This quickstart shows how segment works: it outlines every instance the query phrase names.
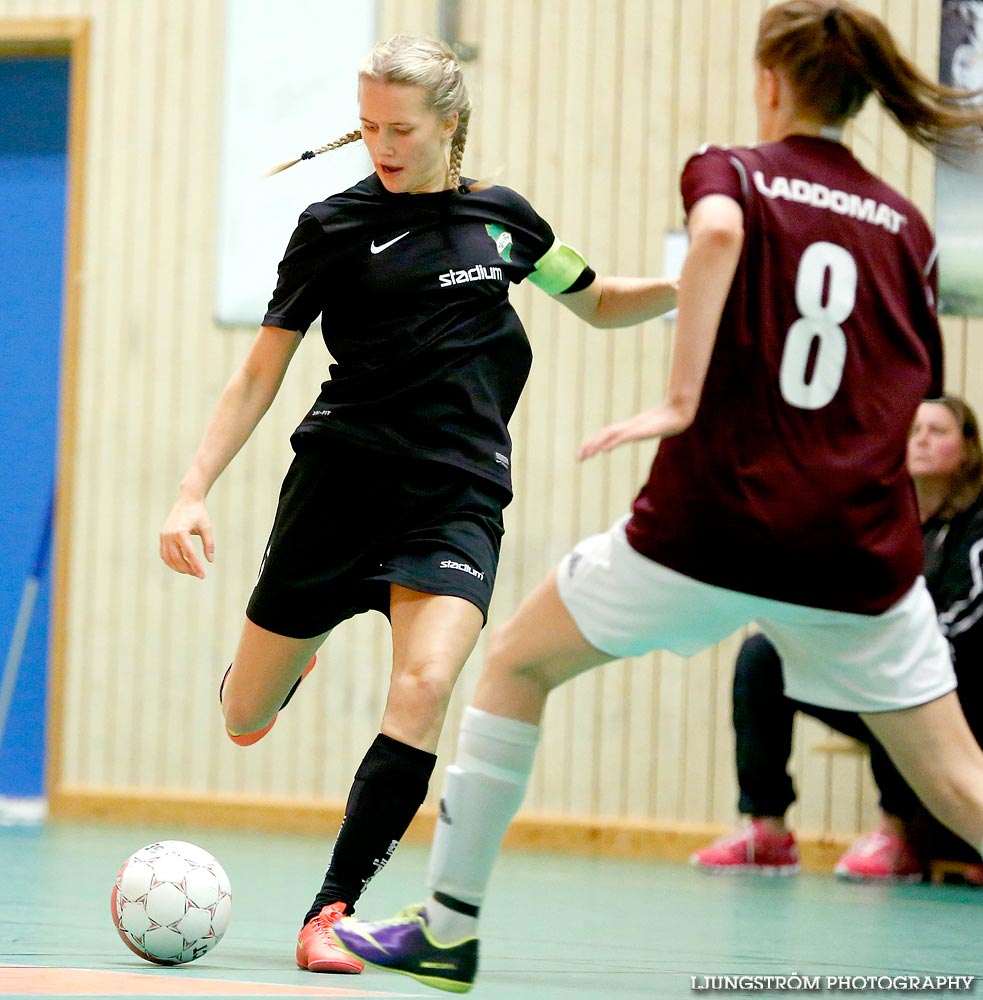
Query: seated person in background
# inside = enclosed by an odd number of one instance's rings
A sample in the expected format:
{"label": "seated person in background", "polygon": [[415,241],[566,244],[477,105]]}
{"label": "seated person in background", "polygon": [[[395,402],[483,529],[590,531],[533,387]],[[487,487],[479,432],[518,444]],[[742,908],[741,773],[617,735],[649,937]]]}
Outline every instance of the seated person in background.
{"label": "seated person in background", "polygon": [[[733,704],[740,813],[751,818],[750,822],[693,855],[690,863],[708,872],[794,873],[800,869],[796,843],[784,815],[797,796],[787,770],[795,712],[801,711],[868,745],[873,776],[880,794],[881,821],[878,828],[860,838],[835,866],[836,875],[853,880],[921,880],[925,859],[941,857],[980,862],[980,856],[950,836],[928,814],[858,714],[813,706],[785,698],[780,657],[765,637],[757,633],[744,642],[735,665]],[[924,575],[953,654],[961,705],[976,739],[983,745],[983,462],[978,422],[970,406],[959,397],[949,396],[921,403],[909,438],[907,462],[916,489],[925,547]],[[983,885],[983,864],[969,875]]]}

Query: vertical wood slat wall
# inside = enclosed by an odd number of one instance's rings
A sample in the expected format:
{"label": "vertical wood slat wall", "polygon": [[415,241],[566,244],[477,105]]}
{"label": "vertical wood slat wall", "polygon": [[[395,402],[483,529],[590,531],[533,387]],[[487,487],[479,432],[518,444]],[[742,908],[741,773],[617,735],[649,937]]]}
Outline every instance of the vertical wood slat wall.
{"label": "vertical wood slat wall", "polygon": [[[56,811],[99,794],[109,803],[164,793],[172,800],[339,803],[382,715],[388,671],[389,631],[378,615],[347,623],[329,640],[317,668],[270,738],[244,752],[224,739],[217,704],[217,682],[233,650],[289,456],[288,436],[325,374],[326,362],[317,337],[307,338],[269,415],[213,491],[208,503],[217,534],[217,560],[203,583],[169,573],[156,557],[157,533],[217,396],[254,332],[220,328],[213,322],[224,15],[221,0],[0,0],[0,37],[4,20],[82,17],[90,19],[81,317],[75,335],[79,360],[72,511],[60,529],[69,532],[70,562],[63,588],[65,657],[53,667],[64,705],[61,730],[51,734],[61,762],[50,789]],[[501,0],[462,3],[462,39],[480,48],[467,70],[475,105],[464,171],[515,187],[602,273],[661,272],[664,233],[683,225],[676,178],[688,155],[703,143],[754,140],[750,53],[763,0]],[[690,660],[663,653],[615,664],[579,679],[552,697],[526,811],[679,824],[729,824],[735,810],[729,683],[739,635]],[[536,352],[533,375],[513,424],[516,486],[490,625],[500,622],[572,542],[625,512],[652,456],[642,445],[578,467],[574,448],[591,430],[660,398],[664,384],[672,324],[659,320],[629,331],[592,331],[534,289],[522,286],[513,294]],[[801,722],[794,763],[802,795],[792,819],[807,830],[848,836],[872,820],[876,801],[863,762],[809,752],[820,726]],[[849,131],[857,155],[932,213],[933,175],[930,157],[911,147],[870,107]],[[937,61],[938,10],[920,0],[867,0],[929,73]],[[983,363],[980,321],[946,320],[950,388],[983,407]],[[436,0],[381,0],[378,33],[437,30]],[[459,683],[440,748],[441,767],[451,756],[460,713],[477,675],[484,638]]]}

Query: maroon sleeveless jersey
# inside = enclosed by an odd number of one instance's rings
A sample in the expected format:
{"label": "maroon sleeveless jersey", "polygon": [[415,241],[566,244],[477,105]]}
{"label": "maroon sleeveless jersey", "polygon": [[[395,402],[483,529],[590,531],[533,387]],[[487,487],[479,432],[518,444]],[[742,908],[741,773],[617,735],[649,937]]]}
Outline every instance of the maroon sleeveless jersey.
{"label": "maroon sleeveless jersey", "polygon": [[742,206],[745,232],[739,264],[724,308],[696,419],[684,433],[661,442],[648,479],[636,499],[626,533],[638,552],[693,578],[726,588],[813,607],[869,614],[885,611],[909,589],[921,569],[924,554],[913,488],[906,467],[906,438],[920,400],[942,392],[942,346],[936,311],[935,242],[917,207],[867,171],[841,143],[794,135],[780,142],[747,148],[710,148],[688,160],[680,184],[687,213],[704,195],[725,194]]}

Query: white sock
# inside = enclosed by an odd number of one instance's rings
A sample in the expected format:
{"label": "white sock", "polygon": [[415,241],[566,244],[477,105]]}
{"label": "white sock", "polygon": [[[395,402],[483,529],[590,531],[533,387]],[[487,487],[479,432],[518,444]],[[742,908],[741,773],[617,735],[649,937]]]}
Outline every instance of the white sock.
{"label": "white sock", "polygon": [[[483,901],[487,883],[505,831],[520,806],[532,770],[540,727],[468,707],[462,721],[456,760],[446,771],[440,814],[430,857],[428,883],[432,894],[425,907],[431,934],[438,942],[451,943],[477,934],[477,911]],[[473,909],[473,913],[463,913],[434,897],[436,893]]]}

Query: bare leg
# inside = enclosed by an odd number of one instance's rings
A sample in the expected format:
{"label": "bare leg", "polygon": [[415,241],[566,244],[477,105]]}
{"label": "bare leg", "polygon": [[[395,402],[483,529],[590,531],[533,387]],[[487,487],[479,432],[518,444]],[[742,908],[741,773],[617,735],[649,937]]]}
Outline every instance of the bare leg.
{"label": "bare leg", "polygon": [[236,735],[256,731],[266,725],[280,709],[283,701],[311,658],[322,644],[328,633],[305,639],[287,637],[269,631],[246,619],[232,666],[225,681],[222,697],[222,707],[229,733]]}
{"label": "bare leg", "polygon": [[479,636],[483,623],[482,611],[468,601],[458,597],[429,595],[392,584],[390,613],[393,633],[393,661],[391,682],[381,728],[383,733],[401,742],[426,751],[435,752],[453,687]]}
{"label": "bare leg", "polygon": [[583,672],[614,659],[587,642],[560,598],[556,584],[556,572],[554,569],[522,603],[510,620],[494,633],[473,702],[475,708],[497,715],[535,724],[539,723],[547,696],[552,689]]}
{"label": "bare leg", "polygon": [[862,718],[886,750],[906,780],[929,810],[943,823],[978,851],[983,843],[983,753],[970,731],[956,695],[952,692],[927,704],[904,710],[879,713],[863,713]]}

